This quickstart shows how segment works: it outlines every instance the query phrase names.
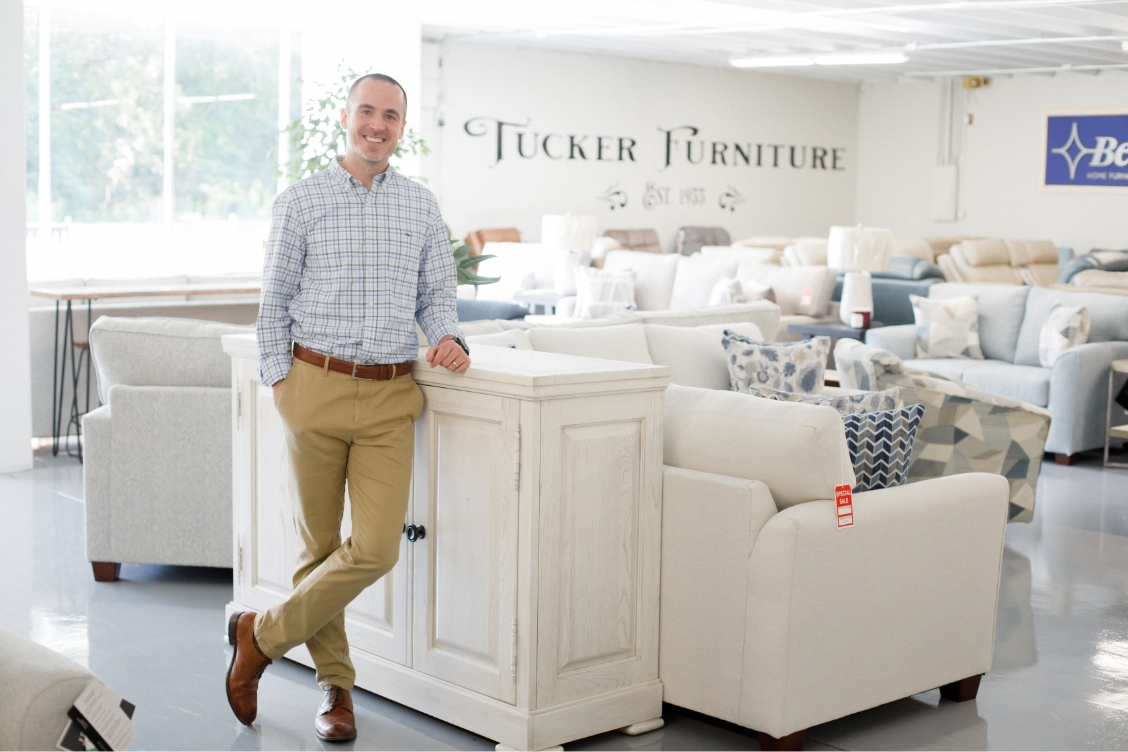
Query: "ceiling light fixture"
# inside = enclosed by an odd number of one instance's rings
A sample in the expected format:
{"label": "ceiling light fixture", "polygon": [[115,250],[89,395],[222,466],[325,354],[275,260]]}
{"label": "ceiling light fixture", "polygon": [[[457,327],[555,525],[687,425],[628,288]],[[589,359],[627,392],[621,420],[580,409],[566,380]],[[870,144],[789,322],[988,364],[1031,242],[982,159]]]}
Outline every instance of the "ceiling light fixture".
{"label": "ceiling light fixture", "polygon": [[778,56],[774,57],[740,58],[731,60],[730,64],[735,67],[742,68],[794,67],[814,65],[815,61],[811,56]]}
{"label": "ceiling light fixture", "polygon": [[846,65],[865,65],[898,64],[908,62],[908,57],[904,52],[898,51],[822,55],[814,57],[814,62],[819,65],[829,66]]}

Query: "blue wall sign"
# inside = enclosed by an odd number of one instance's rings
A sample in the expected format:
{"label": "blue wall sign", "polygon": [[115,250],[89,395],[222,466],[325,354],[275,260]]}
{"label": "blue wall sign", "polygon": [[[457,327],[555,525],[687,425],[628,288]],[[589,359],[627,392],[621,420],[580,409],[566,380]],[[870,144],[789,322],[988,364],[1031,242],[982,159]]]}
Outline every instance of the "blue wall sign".
{"label": "blue wall sign", "polygon": [[1097,114],[1047,115],[1046,130],[1044,185],[1048,187],[1065,186],[1088,187],[1114,187],[1128,189],[1128,112],[1121,114]]}

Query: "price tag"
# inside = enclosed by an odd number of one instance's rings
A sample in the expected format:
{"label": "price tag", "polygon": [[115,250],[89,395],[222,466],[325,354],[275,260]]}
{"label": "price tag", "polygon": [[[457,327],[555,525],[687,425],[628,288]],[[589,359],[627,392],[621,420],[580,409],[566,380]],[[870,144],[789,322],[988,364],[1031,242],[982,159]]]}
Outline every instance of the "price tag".
{"label": "price tag", "polygon": [[853,526],[854,522],[854,515],[852,495],[852,491],[850,485],[840,485],[835,487],[835,497],[838,525],[839,528]]}
{"label": "price tag", "polygon": [[809,287],[802,288],[801,297],[801,305],[806,306],[811,305],[813,298],[813,288]]}

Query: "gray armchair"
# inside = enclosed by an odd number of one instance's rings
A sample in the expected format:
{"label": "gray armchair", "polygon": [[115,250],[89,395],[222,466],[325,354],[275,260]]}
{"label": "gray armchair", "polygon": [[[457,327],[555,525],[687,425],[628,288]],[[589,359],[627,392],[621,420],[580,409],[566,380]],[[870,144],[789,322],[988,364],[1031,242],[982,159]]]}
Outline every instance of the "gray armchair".
{"label": "gray armchair", "polygon": [[676,236],[676,242],[677,252],[683,255],[689,256],[700,251],[702,246],[731,246],[731,237],[725,229],[718,227],[700,227],[686,226],[678,229]]}
{"label": "gray armchair", "polygon": [[91,328],[90,341],[103,406],[84,416],[85,443],[84,485],[86,508],[86,551],[97,581],[114,581],[121,562],[232,567],[232,512],[231,365],[219,342],[222,335],[251,331],[252,327],[183,319],[153,318],[133,319],[102,317]]}

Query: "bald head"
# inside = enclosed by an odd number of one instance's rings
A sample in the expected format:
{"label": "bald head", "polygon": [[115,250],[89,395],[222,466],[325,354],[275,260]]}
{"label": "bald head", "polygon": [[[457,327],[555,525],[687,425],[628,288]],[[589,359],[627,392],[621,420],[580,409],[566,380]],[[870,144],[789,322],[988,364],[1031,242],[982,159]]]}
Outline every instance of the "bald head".
{"label": "bald head", "polygon": [[400,83],[393,78],[384,74],[376,73],[372,73],[360,77],[355,80],[350,87],[347,98],[346,105],[349,112],[354,112],[359,100],[359,92],[362,82],[369,81],[380,82],[393,85],[398,88],[402,96],[403,104],[403,112],[400,113],[401,118],[406,117],[407,99],[406,92]]}

